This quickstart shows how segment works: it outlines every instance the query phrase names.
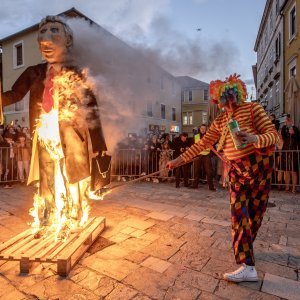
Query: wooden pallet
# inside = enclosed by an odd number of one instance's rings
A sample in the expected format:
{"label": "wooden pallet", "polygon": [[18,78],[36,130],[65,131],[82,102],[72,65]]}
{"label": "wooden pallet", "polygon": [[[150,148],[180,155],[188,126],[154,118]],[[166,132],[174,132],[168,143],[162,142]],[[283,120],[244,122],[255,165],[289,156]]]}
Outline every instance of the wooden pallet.
{"label": "wooden pallet", "polygon": [[78,232],[71,233],[66,241],[55,241],[55,233],[48,234],[44,237],[36,239],[32,233],[32,229],[29,229],[23,232],[0,245],[0,260],[13,261],[20,261],[20,273],[28,273],[35,263],[57,263],[57,273],[61,276],[67,276],[72,268],[89,248],[95,240],[105,228],[105,217],[95,217],[88,220],[82,229]]}

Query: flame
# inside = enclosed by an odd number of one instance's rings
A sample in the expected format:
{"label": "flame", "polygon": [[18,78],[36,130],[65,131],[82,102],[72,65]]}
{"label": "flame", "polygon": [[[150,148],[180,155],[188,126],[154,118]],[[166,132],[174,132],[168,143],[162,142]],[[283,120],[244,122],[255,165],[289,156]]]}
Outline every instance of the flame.
{"label": "flame", "polygon": [[[49,113],[42,113],[37,121],[36,132],[40,146],[44,148],[50,156],[54,166],[54,192],[48,195],[35,194],[33,205],[29,213],[34,219],[31,225],[33,229],[33,233],[37,233],[43,229],[46,232],[55,232],[56,239],[65,240],[71,231],[82,227],[88,219],[90,209],[87,196],[89,189],[89,178],[80,181],[76,186],[72,185],[68,182],[64,161],[64,154],[62,149],[59,131],[59,122],[63,121],[72,122],[78,124],[83,113],[81,106],[85,99],[85,92],[89,87],[81,75],[73,71],[65,71],[54,77],[53,82],[53,93],[54,106]],[[80,191],[85,189],[85,193]]]}

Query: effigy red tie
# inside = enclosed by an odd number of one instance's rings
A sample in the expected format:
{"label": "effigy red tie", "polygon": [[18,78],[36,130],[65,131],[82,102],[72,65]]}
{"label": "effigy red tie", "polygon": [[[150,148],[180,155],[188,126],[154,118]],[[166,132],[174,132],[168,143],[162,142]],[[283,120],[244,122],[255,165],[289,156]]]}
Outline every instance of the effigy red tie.
{"label": "effigy red tie", "polygon": [[45,112],[50,112],[53,107],[54,102],[53,99],[52,91],[53,85],[54,71],[53,67],[51,67],[48,72],[46,79],[44,91],[43,98],[42,106]]}

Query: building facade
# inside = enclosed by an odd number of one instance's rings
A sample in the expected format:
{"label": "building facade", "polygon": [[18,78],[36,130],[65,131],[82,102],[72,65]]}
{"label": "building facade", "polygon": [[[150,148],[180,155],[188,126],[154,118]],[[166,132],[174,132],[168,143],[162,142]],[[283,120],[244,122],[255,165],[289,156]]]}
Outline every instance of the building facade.
{"label": "building facade", "polygon": [[176,78],[181,86],[182,122],[182,131],[188,133],[191,137],[193,134],[193,128],[198,127],[202,124],[208,124],[208,116],[209,92],[209,84],[193,78],[188,76],[181,76]]}
{"label": "building facade", "polygon": [[[287,87],[290,80],[293,76],[295,78],[300,90],[300,0],[287,0],[282,8],[282,12],[284,19],[284,71],[284,75],[285,87]],[[300,109],[298,109],[293,121],[294,121],[296,126],[300,127]],[[288,95],[287,90],[284,95],[285,111],[289,113],[288,106]],[[300,104],[300,91],[299,89],[297,94],[298,100],[298,107]]]}
{"label": "building facade", "polygon": [[[129,116],[134,120],[135,126],[131,126],[127,131],[139,134],[144,133],[158,129],[159,132],[169,132],[175,129],[181,131],[181,114],[180,87],[175,77],[157,65],[150,62],[145,58],[141,58],[137,59],[138,54],[136,50],[131,47],[85,16],[80,12],[73,8],[58,15],[70,18],[81,18],[87,20],[89,24],[97,28],[100,37],[106,41],[102,45],[111,45],[109,50],[99,50],[99,64],[98,69],[102,68],[106,70],[111,69],[106,73],[118,73],[119,66],[127,66],[122,59],[137,62],[130,64],[126,70],[126,76],[129,84],[130,96],[128,96],[128,103],[125,104],[128,109],[132,109],[133,115]],[[32,26],[0,40],[2,52],[3,91],[9,90],[14,82],[27,67],[43,62],[37,43],[38,23]],[[26,95],[22,100],[17,103],[4,108],[5,122],[7,124],[17,119],[21,126],[29,126],[29,95]],[[123,54],[117,58],[114,51],[110,51],[114,47]],[[102,59],[101,54],[105,55],[105,59]]]}
{"label": "building facade", "polygon": [[[275,114],[280,121],[284,121],[286,114],[289,113],[287,103],[287,87],[290,79],[294,77],[299,87],[300,79],[299,69],[300,67],[300,60],[299,56],[300,48],[300,41],[299,37],[300,25],[299,19],[300,11],[300,0],[267,0],[258,33],[254,49],[257,53],[257,63],[253,68],[253,72],[257,93],[257,101],[261,103],[268,114]],[[300,117],[294,119],[296,126],[300,126]]]}
{"label": "building facade", "polygon": [[257,62],[255,67],[253,67],[254,77],[257,94],[256,99],[265,109],[268,114],[275,114],[277,118],[281,117],[284,113],[284,74],[283,70],[284,62],[283,44],[284,26],[283,17],[280,10],[284,2],[283,0],[267,0],[261,21],[254,48],[254,50],[257,54]]}

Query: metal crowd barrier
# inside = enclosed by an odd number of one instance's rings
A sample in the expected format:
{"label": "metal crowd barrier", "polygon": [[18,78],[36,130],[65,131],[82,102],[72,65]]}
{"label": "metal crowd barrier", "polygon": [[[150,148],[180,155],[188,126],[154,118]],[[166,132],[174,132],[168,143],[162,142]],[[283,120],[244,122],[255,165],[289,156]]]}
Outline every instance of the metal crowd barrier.
{"label": "metal crowd barrier", "polygon": [[[160,163],[160,151],[155,152],[147,150],[133,149],[120,149],[115,152],[113,156],[111,174],[112,180],[128,180],[132,179],[161,170],[163,167]],[[275,164],[272,177],[272,185],[284,188],[292,185],[293,180],[297,180],[296,185],[298,188],[300,185],[300,150],[276,150],[273,155]],[[19,181],[18,170],[16,158],[16,148],[12,148],[0,147],[0,183],[13,182]],[[163,179],[172,178],[174,175],[173,171],[168,172],[163,172],[153,177]],[[194,177],[193,174],[194,166],[190,163],[190,180],[192,181]]]}

